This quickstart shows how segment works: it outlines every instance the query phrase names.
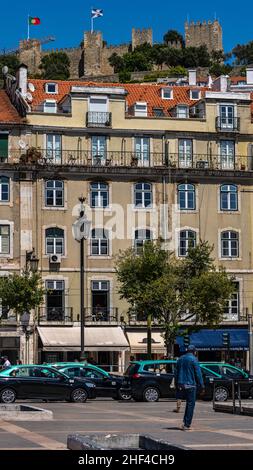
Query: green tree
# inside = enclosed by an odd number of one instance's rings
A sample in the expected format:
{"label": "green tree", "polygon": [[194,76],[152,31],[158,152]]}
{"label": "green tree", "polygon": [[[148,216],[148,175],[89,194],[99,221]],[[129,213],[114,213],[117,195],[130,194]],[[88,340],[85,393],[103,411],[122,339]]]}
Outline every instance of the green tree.
{"label": "green tree", "polygon": [[212,248],[207,242],[201,242],[197,247],[189,249],[188,255],[182,260],[177,259],[173,254],[163,250],[160,243],[148,242],[144,246],[141,254],[137,257],[133,248],[121,254],[116,263],[116,270],[120,286],[119,290],[120,296],[128,301],[130,305],[130,311],[134,311],[144,319],[155,320],[162,328],[168,355],[172,354],[176,337],[186,320],[191,320],[193,328],[197,328],[201,325],[210,326],[215,326],[221,321],[227,301],[234,291],[233,280],[222,268],[217,270],[211,257]]}
{"label": "green tree", "polygon": [[70,60],[66,53],[62,52],[54,52],[46,55],[42,58],[41,63],[39,67],[42,71],[42,78],[50,80],[65,80],[69,78],[70,74],[70,69],[69,71],[70,64]]}
{"label": "green tree", "polygon": [[3,66],[7,66],[8,67],[8,71],[10,74],[15,76],[19,65],[20,65],[19,59],[18,59],[17,55],[13,54],[7,55],[4,54],[0,55],[0,69],[2,74],[2,70]]}
{"label": "green tree", "polygon": [[17,315],[21,315],[25,312],[28,312],[38,306],[43,302],[45,291],[42,285],[42,281],[41,277],[39,273],[25,272],[21,275],[14,273],[13,275],[9,276],[0,277],[0,297],[2,301],[3,305],[7,306],[9,309],[14,311]]}
{"label": "green tree", "polygon": [[114,72],[116,73],[121,72],[124,68],[124,62],[123,58],[118,55],[118,54],[114,52],[109,58],[108,60],[110,65],[114,68]]}
{"label": "green tree", "polygon": [[239,44],[233,48],[232,53],[235,57],[236,61],[236,65],[248,65],[253,63],[253,41],[251,41],[246,44],[242,45]]}
{"label": "green tree", "polygon": [[163,37],[164,42],[167,44],[173,42],[180,42],[181,46],[183,47],[185,46],[185,42],[183,36],[178,31],[174,30],[168,30]]}

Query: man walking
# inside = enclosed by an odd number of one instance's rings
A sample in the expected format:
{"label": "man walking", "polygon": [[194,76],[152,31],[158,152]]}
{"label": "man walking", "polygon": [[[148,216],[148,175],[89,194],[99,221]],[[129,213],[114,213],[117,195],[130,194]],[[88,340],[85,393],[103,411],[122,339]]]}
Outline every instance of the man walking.
{"label": "man walking", "polygon": [[4,356],[3,370],[4,369],[5,369],[11,366],[11,362],[9,360],[7,356]]}
{"label": "man walking", "polygon": [[194,345],[189,345],[186,354],[180,357],[177,363],[175,376],[175,380],[177,392],[181,392],[186,401],[185,414],[184,413],[183,423],[180,430],[190,430],[194,412],[196,397],[197,386],[201,386],[202,392],[204,392],[204,385],[202,376],[200,368],[198,361],[196,357],[196,350]]}

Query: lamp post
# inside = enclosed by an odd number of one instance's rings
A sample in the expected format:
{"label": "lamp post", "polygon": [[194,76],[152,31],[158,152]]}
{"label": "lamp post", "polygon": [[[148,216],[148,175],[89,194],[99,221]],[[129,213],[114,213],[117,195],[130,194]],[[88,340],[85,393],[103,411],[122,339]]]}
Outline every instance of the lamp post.
{"label": "lamp post", "polygon": [[36,256],[34,248],[33,247],[32,251],[26,251],[26,270],[27,272],[29,267],[30,269],[33,273],[38,271],[39,258]]}
{"label": "lamp post", "polygon": [[25,332],[25,348],[24,361],[26,364],[29,363],[29,344],[30,336],[33,334],[34,330],[32,326],[30,324],[30,314],[29,312],[25,312],[21,315],[20,320],[20,321],[24,334]]}
{"label": "lamp post", "polygon": [[84,333],[85,323],[84,300],[84,242],[89,236],[91,224],[91,221],[88,220],[85,211],[84,203],[85,199],[84,197],[79,197],[80,204],[79,211],[79,218],[73,223],[72,228],[73,235],[75,239],[80,243],[80,329],[81,327],[80,335],[81,349],[80,360],[85,360]]}
{"label": "lamp post", "polygon": [[[249,369],[250,375],[253,375],[253,340],[252,321],[252,313],[248,313],[248,326],[249,344]],[[253,306],[252,307],[253,309]]]}

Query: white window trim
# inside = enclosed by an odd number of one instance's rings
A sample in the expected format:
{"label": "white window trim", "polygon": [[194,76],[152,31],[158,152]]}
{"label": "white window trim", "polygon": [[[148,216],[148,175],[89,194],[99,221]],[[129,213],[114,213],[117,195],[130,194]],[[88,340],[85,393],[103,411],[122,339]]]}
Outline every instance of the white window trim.
{"label": "white window trim", "polygon": [[[58,84],[54,82],[47,82],[45,85],[45,92],[48,94],[58,94]],[[50,85],[54,85],[55,87],[55,92],[49,92],[48,90],[48,86]]]}
{"label": "white window trim", "polygon": [[[194,101],[196,101],[200,100],[201,96],[201,94],[200,90],[195,89],[191,89],[190,92],[190,99]],[[198,92],[198,98],[193,98],[192,96],[192,92]]]}
{"label": "white window trim", "polygon": [[[241,229],[240,229],[233,227],[229,226],[231,227],[226,227],[219,229],[218,230],[218,256],[220,261],[238,261],[242,260],[242,244]],[[239,257],[222,257],[221,244],[221,233],[226,231],[230,231],[237,232],[239,237]]]}
{"label": "white window trim", "polygon": [[198,245],[199,241],[199,228],[197,228],[190,226],[184,226],[176,228],[175,233],[175,254],[176,258],[181,259],[185,258],[185,256],[179,256],[179,244],[180,232],[183,231],[187,230],[190,231],[194,231],[196,234],[196,245]]}
{"label": "white window trim", "polygon": [[[141,211],[144,212],[153,212],[156,210],[155,205],[155,195],[155,186],[152,182],[148,181],[139,181],[132,184],[131,193],[132,191],[132,210],[135,212]],[[152,200],[151,205],[150,207],[146,207],[142,206],[137,207],[135,204],[135,185],[139,183],[147,183],[151,185]]]}
{"label": "white window trim", "polygon": [[58,179],[58,181],[62,181],[63,182],[64,200],[64,205],[62,206],[47,206],[46,203],[46,182],[51,180],[45,179],[43,181],[42,195],[44,203],[42,207],[43,210],[47,210],[51,211],[54,210],[66,211],[68,207],[67,202],[67,185],[65,180]]}
{"label": "white window trim", "polygon": [[91,191],[92,193],[91,184],[94,183],[104,183],[101,181],[89,181],[88,184],[90,186],[88,186],[89,208],[92,211],[97,211],[112,212],[112,184],[106,181],[105,183],[108,185],[108,196],[109,202],[108,206],[104,207],[98,206],[100,207],[92,207],[91,204]]}
{"label": "white window trim", "polygon": [[91,259],[111,259],[112,257],[112,229],[102,226],[95,226],[97,227],[92,227],[91,232],[93,228],[94,229],[102,229],[108,232],[108,255],[99,255],[101,254],[96,255],[92,254],[92,240],[91,234],[88,240],[88,258]]}
{"label": "white window trim", "polygon": [[[244,304],[243,299],[244,301],[243,290],[243,278],[239,278],[236,276],[233,282],[237,282],[239,285],[239,291],[238,289],[239,297],[239,305],[238,303],[239,313],[240,313],[244,311]],[[224,316],[221,323],[226,324],[230,322],[240,321],[240,318],[237,320],[226,318],[225,319],[225,314]]]}
{"label": "white window trim", "polygon": [[[176,183],[175,188],[176,200],[176,205],[175,203],[176,210],[175,208],[176,213],[185,214],[194,214],[199,212],[199,188],[197,184],[189,182],[185,183],[181,182],[183,183]],[[193,184],[193,185],[195,188],[195,209],[180,209],[180,207],[178,199],[178,186],[182,184]]]}
{"label": "white window trim", "polygon": [[[161,88],[161,95],[162,99],[167,100],[173,100],[173,89],[169,87],[165,87]],[[166,91],[170,90],[170,98],[164,96],[164,92],[166,89]]]}
{"label": "white window trim", "polygon": [[10,229],[9,231],[10,235],[10,252],[5,254],[4,253],[0,253],[0,258],[11,259],[13,259],[13,255],[14,239],[14,222],[9,220],[3,219],[0,220],[0,225],[9,225]]}
{"label": "white window trim", "polygon": [[[46,99],[45,101],[44,99],[43,108],[43,112],[47,114],[56,114],[57,112],[57,104],[56,100],[54,100]],[[48,103],[53,103],[55,104],[54,109],[56,110],[53,112],[47,112],[46,105]],[[53,107],[49,108],[52,109]]]}
{"label": "white window trim", "polygon": [[[140,102],[135,102],[134,105],[134,116],[136,117],[143,118],[148,116],[148,107],[147,102],[142,102],[138,101]],[[140,115],[136,114],[136,110],[138,113],[137,107],[136,109],[136,105],[138,108],[138,106],[142,106],[144,107],[145,105],[145,112],[143,109],[143,111]]]}
{"label": "white window trim", "polygon": [[133,227],[132,230],[132,248],[135,249],[135,232],[138,230],[149,230],[151,234],[151,236],[150,240],[153,241],[157,239],[155,228],[154,228],[151,226],[142,225],[138,225],[138,227]]}
{"label": "white window trim", "polygon": [[87,285],[88,291],[87,289],[88,295],[88,308],[92,309],[92,281],[108,281],[109,283],[109,308],[112,309],[114,308],[113,301],[113,292],[114,294],[113,285],[113,278],[108,276],[108,275],[102,273],[102,274],[97,275],[93,275],[90,277],[87,276]]}
{"label": "white window trim", "polygon": [[[224,182],[217,186],[217,205],[218,211],[216,211],[220,214],[224,214],[229,215],[229,214],[234,215],[239,215],[241,211],[241,192],[238,184]],[[220,190],[221,186],[225,185],[229,184],[227,185],[233,185],[237,186],[237,203],[238,205],[237,210],[221,210],[221,201],[220,196],[221,192]]]}
{"label": "white window trim", "polygon": [[90,95],[88,99],[88,112],[98,112],[100,111],[92,111],[91,106],[90,108],[91,103],[90,103],[92,99],[95,100],[102,100],[102,99],[106,101],[106,110],[101,112],[108,112],[109,110],[109,100],[108,96],[104,95]]}
{"label": "white window trim", "polygon": [[67,250],[67,235],[68,237],[67,227],[59,224],[51,224],[47,225],[43,225],[42,228],[42,233],[43,259],[48,259],[54,254],[46,254],[46,229],[53,228],[59,228],[63,230],[64,232],[64,254],[59,254],[59,256],[63,259],[67,258],[68,255]]}
{"label": "white window trim", "polygon": [[[185,104],[178,104],[176,107],[176,112],[177,110],[176,117],[178,119],[189,119],[189,105]],[[186,108],[187,111],[186,116],[183,117],[179,117],[179,109],[182,108]]]}
{"label": "white window trim", "polygon": [[0,199],[0,205],[2,206],[6,206],[13,207],[13,177],[8,175],[3,174],[5,173],[0,173],[0,177],[3,176],[5,176],[9,178],[9,201],[1,201]]}
{"label": "white window trim", "polygon": [[[68,308],[69,306],[69,278],[62,275],[57,274],[57,271],[55,274],[43,276],[42,279],[45,287],[46,285],[46,281],[64,281],[64,288],[65,286],[64,295],[64,307]],[[45,293],[44,300],[44,304],[46,307],[46,295]]]}

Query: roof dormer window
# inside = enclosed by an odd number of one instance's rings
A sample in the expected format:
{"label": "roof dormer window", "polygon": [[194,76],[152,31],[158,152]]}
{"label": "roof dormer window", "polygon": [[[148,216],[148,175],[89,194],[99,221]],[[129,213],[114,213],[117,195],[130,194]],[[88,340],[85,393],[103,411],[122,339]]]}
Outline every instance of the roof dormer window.
{"label": "roof dormer window", "polygon": [[145,102],[136,102],[135,105],[134,109],[135,111],[134,115],[137,117],[147,117],[147,103]]}
{"label": "roof dormer window", "polygon": [[200,98],[200,90],[190,90],[190,99],[193,100],[199,100]]}
{"label": "roof dormer window", "polygon": [[161,89],[161,93],[162,99],[166,99],[169,100],[173,99],[173,91],[171,88],[167,87],[166,87]]}
{"label": "roof dormer window", "polygon": [[58,92],[58,85],[55,83],[46,83],[45,88],[46,93],[51,94],[57,94]]}
{"label": "roof dormer window", "polygon": [[57,105],[55,100],[45,100],[44,103],[44,113],[56,113],[57,111]]}
{"label": "roof dormer window", "polygon": [[182,118],[180,119],[188,118],[189,116],[189,107],[186,105],[178,105],[177,108],[177,118]]}

